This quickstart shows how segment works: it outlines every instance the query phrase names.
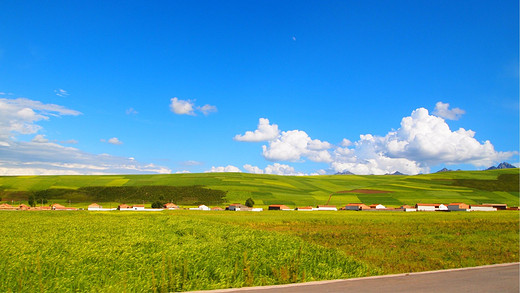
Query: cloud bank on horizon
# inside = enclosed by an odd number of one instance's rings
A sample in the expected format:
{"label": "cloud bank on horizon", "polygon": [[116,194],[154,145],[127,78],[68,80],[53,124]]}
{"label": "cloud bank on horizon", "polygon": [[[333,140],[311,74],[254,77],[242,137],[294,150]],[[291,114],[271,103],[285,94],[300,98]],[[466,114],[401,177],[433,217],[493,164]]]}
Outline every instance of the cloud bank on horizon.
{"label": "cloud bank on horizon", "polygon": [[[419,108],[413,111],[410,116],[402,118],[400,126],[397,130],[388,132],[385,136],[380,136],[369,134],[360,135],[359,140],[354,142],[344,139],[336,146],[328,142],[310,138],[304,130],[278,131],[278,125],[269,123],[268,118],[260,118],[257,130],[247,132],[243,135],[236,135],[234,140],[250,142],[268,142],[262,148],[262,155],[267,161],[277,162],[281,161],[298,162],[307,159],[314,162],[321,162],[329,164],[329,169],[335,172],[343,172],[347,171],[360,175],[373,174],[380,175],[393,173],[397,171],[406,174],[428,173],[431,166],[442,164],[452,165],[459,164],[470,164],[477,167],[489,166],[496,162],[510,158],[518,152],[514,151],[498,152],[488,139],[481,143],[475,139],[475,131],[460,128],[455,131],[451,130],[445,119],[456,120],[466,111],[457,108],[449,109],[449,103],[438,102],[432,116],[426,108]],[[261,173],[261,169],[255,166],[248,165],[243,168],[252,173]]]}
{"label": "cloud bank on horizon", "polygon": [[[452,131],[446,121],[459,119],[466,111],[456,108],[451,109],[448,103],[437,102],[432,115],[426,108],[419,108],[412,111],[412,115],[402,118],[399,129],[390,131],[384,136],[365,134],[359,135],[359,140],[352,142],[345,137],[340,143],[334,144],[318,139],[313,139],[303,130],[281,131],[278,125],[270,122],[268,118],[260,118],[256,129],[235,135],[232,139],[238,142],[265,143],[261,146],[263,159],[272,163],[263,168],[244,162],[242,167],[245,172],[260,174],[293,175],[319,175],[330,173],[349,171],[355,174],[386,174],[398,171],[407,174],[427,173],[432,166],[443,164],[470,164],[478,167],[487,166],[509,158],[518,153],[514,151],[498,152],[489,140],[480,142],[475,139],[475,131],[462,129]],[[167,173],[172,173],[171,168],[136,161],[133,157],[128,158],[106,154],[93,154],[49,140],[42,132],[43,128],[38,122],[65,116],[79,116],[83,113],[55,104],[45,104],[41,102],[24,98],[9,99],[0,97],[0,175],[100,174]],[[197,107],[192,101],[173,98],[169,108],[176,114],[194,115],[195,111],[216,111],[216,107],[208,105]],[[311,173],[300,172],[287,163],[299,163],[307,160],[328,165],[327,170],[321,169]],[[242,172],[241,168],[231,165],[213,166],[205,172]],[[115,145],[124,144],[116,137],[99,141]],[[20,135],[34,135],[30,141],[20,141],[16,138]],[[195,166],[204,164],[197,161],[184,161],[183,166]],[[60,143],[78,143],[74,138]],[[176,172],[187,173],[190,171],[184,170]]]}

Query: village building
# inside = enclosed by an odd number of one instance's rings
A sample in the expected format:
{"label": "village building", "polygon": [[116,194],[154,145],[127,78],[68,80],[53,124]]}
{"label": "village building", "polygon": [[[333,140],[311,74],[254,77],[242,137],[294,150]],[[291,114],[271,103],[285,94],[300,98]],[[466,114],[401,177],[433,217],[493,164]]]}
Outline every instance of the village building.
{"label": "village building", "polygon": [[93,203],[87,207],[87,210],[92,211],[109,211],[116,210],[116,208],[104,208],[100,205],[96,203]]}
{"label": "village building", "polygon": [[370,209],[370,207],[362,203],[349,203],[343,208],[346,210],[351,210],[355,211],[366,210]]}
{"label": "village building", "polygon": [[233,211],[252,211],[252,208],[246,206],[242,204],[236,203],[234,204],[230,204],[227,208],[226,206],[226,210]]}
{"label": "village building", "polygon": [[415,206],[416,210],[419,211],[436,211],[436,210],[439,206],[439,204],[431,204],[417,203]]}
{"label": "village building", "polygon": [[337,207],[336,206],[328,205],[319,205],[313,210],[320,211],[337,211]]}
{"label": "village building", "polygon": [[369,206],[371,209],[379,209],[377,210],[382,209],[386,209],[386,207],[384,205],[380,204],[373,204]]}
{"label": "village building", "polygon": [[200,205],[196,208],[190,208],[190,210],[202,210],[207,211],[211,210],[210,208],[205,205]]}
{"label": "village building", "polygon": [[172,203],[167,203],[163,205],[164,208],[170,210],[175,210],[180,208],[176,205],[177,204]]}
{"label": "village building", "polygon": [[470,206],[464,203],[450,203],[448,206],[448,210],[451,211],[468,211],[470,210]]}
{"label": "village building", "polygon": [[219,207],[214,207],[210,209],[213,211],[222,211],[225,210]]}
{"label": "village building", "polygon": [[496,208],[491,205],[472,205],[469,207],[469,211],[497,211],[497,208]]}
{"label": "village building", "polygon": [[404,205],[399,208],[405,212],[416,212],[417,210],[416,208],[408,205]]}
{"label": "village building", "polygon": [[506,210],[507,208],[507,204],[496,204],[484,203],[481,205],[485,206],[489,206],[497,209],[498,210]]}
{"label": "village building", "polygon": [[60,204],[55,204],[51,205],[52,210],[77,210],[77,208],[70,207],[66,207]]}
{"label": "village building", "polygon": [[443,204],[439,204],[439,205],[440,206],[436,207],[436,211],[448,211],[448,207],[447,206]]}
{"label": "village building", "polygon": [[16,209],[16,208],[8,204],[4,203],[5,204],[0,204],[0,210],[12,210]]}
{"label": "village building", "polygon": [[308,207],[297,207],[296,210],[299,211],[312,211],[315,209],[311,206],[306,206]]}
{"label": "village building", "polygon": [[132,206],[124,204],[120,204],[117,208],[117,210],[126,211],[133,210]]}
{"label": "village building", "polygon": [[285,205],[269,205],[268,210],[278,210],[291,211],[292,209]]}

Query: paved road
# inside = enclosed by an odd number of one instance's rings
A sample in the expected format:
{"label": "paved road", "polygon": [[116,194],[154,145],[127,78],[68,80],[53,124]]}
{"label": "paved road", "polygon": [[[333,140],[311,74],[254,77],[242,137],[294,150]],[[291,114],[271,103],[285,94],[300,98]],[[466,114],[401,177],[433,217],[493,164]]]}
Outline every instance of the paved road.
{"label": "paved road", "polygon": [[204,291],[214,293],[226,292],[249,293],[268,293],[272,292],[289,293],[324,292],[332,293],[339,292],[432,292],[451,292],[455,293],[468,292],[508,292],[519,293],[519,272],[520,263],[513,263],[460,269],[405,274],[381,276],[363,278],[329,281],[311,282],[300,284],[281,285],[277,286],[253,287],[247,288]]}

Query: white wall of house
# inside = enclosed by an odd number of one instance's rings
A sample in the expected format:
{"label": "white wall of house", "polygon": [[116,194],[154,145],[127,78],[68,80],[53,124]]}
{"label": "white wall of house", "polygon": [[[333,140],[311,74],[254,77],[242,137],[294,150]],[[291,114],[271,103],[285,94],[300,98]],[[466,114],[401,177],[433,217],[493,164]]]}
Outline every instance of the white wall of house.
{"label": "white wall of house", "polygon": [[316,207],[318,208],[314,208],[313,210],[320,211],[337,211],[337,208],[335,207]]}
{"label": "white wall of house", "polygon": [[475,206],[471,206],[470,209],[470,211],[497,211],[497,209],[493,207],[489,207]]}
{"label": "white wall of house", "polygon": [[377,209],[384,209],[387,207],[383,206],[385,205],[379,204],[374,208]]}
{"label": "white wall of house", "polygon": [[416,211],[434,211],[436,210],[435,206],[426,206],[418,205],[416,209],[418,210]]}

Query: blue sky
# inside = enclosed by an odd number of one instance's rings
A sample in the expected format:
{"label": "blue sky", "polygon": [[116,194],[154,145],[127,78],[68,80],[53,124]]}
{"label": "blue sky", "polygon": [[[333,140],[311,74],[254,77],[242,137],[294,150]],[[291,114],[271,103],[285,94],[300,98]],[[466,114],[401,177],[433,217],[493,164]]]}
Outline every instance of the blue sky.
{"label": "blue sky", "polygon": [[232,171],[284,174],[329,174],[347,170],[357,174],[369,174],[433,172],[441,168],[483,169],[502,161],[518,164],[519,136],[519,26],[517,1],[292,1],[116,1],[49,1],[2,1],[0,8],[0,174],[83,174]]}

